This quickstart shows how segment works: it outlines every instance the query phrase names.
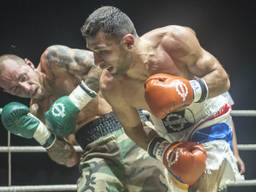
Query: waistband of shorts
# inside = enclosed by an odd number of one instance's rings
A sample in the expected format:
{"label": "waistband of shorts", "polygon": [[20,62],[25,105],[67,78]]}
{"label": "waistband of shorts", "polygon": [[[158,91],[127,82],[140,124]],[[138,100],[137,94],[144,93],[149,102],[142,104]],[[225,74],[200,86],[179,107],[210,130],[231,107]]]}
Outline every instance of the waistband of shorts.
{"label": "waistband of shorts", "polygon": [[120,123],[117,119],[113,112],[111,112],[106,114],[105,114],[98,118],[90,122],[83,126],[77,131],[76,135],[76,139],[78,143],[83,149],[90,143],[99,139],[100,138],[105,136],[109,134],[114,134],[112,133],[118,130],[122,130],[122,127]]}

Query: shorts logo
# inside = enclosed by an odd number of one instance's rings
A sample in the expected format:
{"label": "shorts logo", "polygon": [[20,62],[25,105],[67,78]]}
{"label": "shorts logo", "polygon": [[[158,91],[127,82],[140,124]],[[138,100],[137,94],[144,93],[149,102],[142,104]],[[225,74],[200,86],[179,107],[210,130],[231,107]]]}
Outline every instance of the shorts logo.
{"label": "shorts logo", "polygon": [[182,99],[182,101],[186,101],[185,100],[188,94],[188,89],[186,85],[181,81],[180,80],[176,80],[175,84],[176,82],[176,90],[179,96],[180,95]]}
{"label": "shorts logo", "polygon": [[51,113],[52,111],[53,116],[58,117],[62,117],[62,119],[65,115],[65,106],[61,103],[55,103],[52,108]]}
{"label": "shorts logo", "polygon": [[179,132],[192,126],[193,123],[188,121],[185,117],[185,110],[181,110],[183,111],[169,113],[162,121],[165,127],[169,134],[170,133],[175,132]]}

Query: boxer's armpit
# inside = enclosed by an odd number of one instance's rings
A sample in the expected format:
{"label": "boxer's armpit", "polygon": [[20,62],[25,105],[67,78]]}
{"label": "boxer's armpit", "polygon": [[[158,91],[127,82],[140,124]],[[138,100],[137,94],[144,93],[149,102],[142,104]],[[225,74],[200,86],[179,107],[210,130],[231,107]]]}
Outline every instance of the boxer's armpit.
{"label": "boxer's armpit", "polygon": [[78,154],[75,150],[72,145],[63,140],[57,139],[53,146],[49,149],[47,151],[50,158],[57,163],[63,165],[68,166],[66,167],[71,167],[75,165],[79,162],[80,154]]}

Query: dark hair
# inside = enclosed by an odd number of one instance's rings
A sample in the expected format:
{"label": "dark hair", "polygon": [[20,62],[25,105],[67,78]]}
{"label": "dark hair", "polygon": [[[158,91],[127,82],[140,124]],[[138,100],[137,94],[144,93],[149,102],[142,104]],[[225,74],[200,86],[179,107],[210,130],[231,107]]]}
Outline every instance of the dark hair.
{"label": "dark hair", "polygon": [[137,35],[136,30],[133,23],[129,17],[127,15],[117,8],[112,6],[103,6],[103,7],[96,9],[93,13],[89,15],[81,29],[82,36],[85,38],[89,37],[93,37],[100,31],[104,32],[105,33],[110,36],[121,39],[123,36],[129,33],[134,34],[132,35]]}

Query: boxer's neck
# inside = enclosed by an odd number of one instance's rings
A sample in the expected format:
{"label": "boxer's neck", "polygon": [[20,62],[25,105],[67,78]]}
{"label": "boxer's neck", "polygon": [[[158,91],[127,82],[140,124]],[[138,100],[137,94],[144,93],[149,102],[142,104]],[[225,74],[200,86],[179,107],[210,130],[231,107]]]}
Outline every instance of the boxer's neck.
{"label": "boxer's neck", "polygon": [[148,67],[147,67],[149,62],[154,55],[153,47],[151,43],[146,40],[140,38],[136,41],[135,46],[133,52],[133,63],[132,63],[130,68],[127,73],[127,75],[132,77],[135,79],[145,80],[148,76]]}

